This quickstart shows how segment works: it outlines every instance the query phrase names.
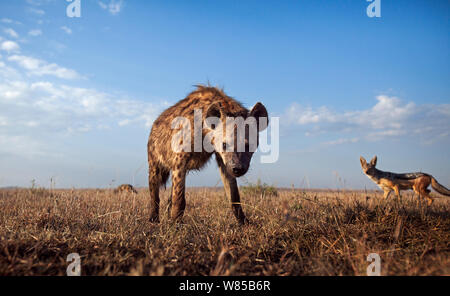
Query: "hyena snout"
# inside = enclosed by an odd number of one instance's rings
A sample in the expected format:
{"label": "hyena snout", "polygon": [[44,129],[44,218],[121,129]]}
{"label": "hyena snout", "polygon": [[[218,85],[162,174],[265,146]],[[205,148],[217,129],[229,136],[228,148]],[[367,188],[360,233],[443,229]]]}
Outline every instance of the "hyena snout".
{"label": "hyena snout", "polygon": [[236,165],[232,167],[232,172],[235,177],[239,177],[243,175],[247,172],[248,168],[246,168],[239,164],[236,164]]}
{"label": "hyena snout", "polygon": [[227,168],[230,174],[235,177],[240,177],[247,173],[247,172],[249,168],[251,156],[242,155],[242,156],[235,154],[232,158],[227,165]]}

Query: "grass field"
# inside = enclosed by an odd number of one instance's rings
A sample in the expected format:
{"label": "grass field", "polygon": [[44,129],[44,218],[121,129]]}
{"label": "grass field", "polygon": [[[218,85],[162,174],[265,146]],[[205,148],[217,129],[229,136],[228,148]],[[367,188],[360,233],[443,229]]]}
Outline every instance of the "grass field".
{"label": "grass field", "polygon": [[161,224],[150,224],[147,190],[142,188],[137,195],[123,193],[115,196],[111,190],[70,190],[14,189],[0,191],[0,275],[65,275],[68,264],[65,260],[70,253],[80,253],[82,275],[365,275],[368,266],[367,257],[368,253],[378,253],[381,258],[381,275],[450,275],[450,199],[438,198],[431,207],[416,202],[411,193],[405,193],[401,203],[393,199],[383,201],[381,192],[348,191],[278,190],[277,196],[245,192],[242,197],[243,208],[252,224],[241,227],[237,224],[222,189],[187,189],[187,207],[182,224],[172,224],[164,211],[169,191],[162,191]]}

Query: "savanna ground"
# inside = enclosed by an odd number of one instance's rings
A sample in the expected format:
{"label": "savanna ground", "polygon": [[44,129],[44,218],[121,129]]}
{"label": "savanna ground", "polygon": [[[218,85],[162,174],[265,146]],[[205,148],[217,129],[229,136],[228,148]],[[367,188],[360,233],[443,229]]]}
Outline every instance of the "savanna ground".
{"label": "savanna ground", "polygon": [[378,253],[381,258],[381,275],[450,275],[450,199],[440,198],[430,207],[417,204],[417,197],[405,192],[400,203],[391,197],[388,201],[382,200],[382,193],[374,191],[330,191],[287,189],[262,193],[246,189],[242,195],[243,207],[252,224],[241,227],[237,224],[223,190],[208,188],[187,190],[187,207],[182,224],[174,224],[167,220],[165,209],[169,190],[162,190],[161,224],[153,224],[148,221],[149,213],[147,190],[141,189],[137,195],[126,193],[114,195],[111,190],[49,190],[33,188],[0,190],[0,275],[65,275],[68,264],[66,260],[70,253],[80,253],[82,275],[365,275],[368,266],[367,257],[369,253]]}

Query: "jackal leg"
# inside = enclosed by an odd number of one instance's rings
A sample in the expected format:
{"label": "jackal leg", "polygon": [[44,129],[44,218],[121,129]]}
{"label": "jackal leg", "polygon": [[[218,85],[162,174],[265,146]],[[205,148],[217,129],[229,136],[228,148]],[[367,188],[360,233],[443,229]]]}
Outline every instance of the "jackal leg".
{"label": "jackal leg", "polygon": [[418,198],[417,200],[417,204],[420,205],[422,197],[422,195],[420,191],[416,186],[417,185],[413,185],[413,187],[412,187],[415,194],[417,194]]}
{"label": "jackal leg", "polygon": [[219,166],[221,177],[227,197],[231,199],[233,213],[240,224],[246,224],[249,222],[244,213],[241,206],[240,197],[238,188],[236,178],[229,175],[226,171],[225,165],[220,161]]}
{"label": "jackal leg", "polygon": [[401,197],[399,188],[400,187],[396,186],[394,188],[395,193],[398,198],[399,201],[401,201]]}
{"label": "jackal leg", "polygon": [[391,192],[391,190],[384,190],[384,195],[383,196],[385,200],[387,199]]}
{"label": "jackal leg", "polygon": [[172,170],[172,181],[171,204],[171,219],[175,221],[181,219],[184,213],[185,208],[186,204],[185,197],[185,186],[186,172],[184,169]]}
{"label": "jackal leg", "polygon": [[428,201],[427,202],[428,206],[429,206],[433,203],[433,199],[430,195],[430,190],[429,190],[425,188],[425,189],[422,190],[422,195],[426,197]]}

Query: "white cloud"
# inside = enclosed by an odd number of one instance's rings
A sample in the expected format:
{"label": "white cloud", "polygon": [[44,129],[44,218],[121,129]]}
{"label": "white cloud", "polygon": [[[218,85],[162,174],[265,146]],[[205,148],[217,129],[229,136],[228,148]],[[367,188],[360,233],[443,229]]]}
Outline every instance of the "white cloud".
{"label": "white cloud", "polygon": [[14,38],[18,38],[19,36],[16,31],[15,31],[11,28],[7,28],[3,30],[5,34],[6,34]]}
{"label": "white cloud", "polygon": [[8,101],[10,101],[18,99],[25,93],[26,88],[26,84],[20,81],[12,81],[14,82],[9,82],[2,84],[0,84],[0,94],[3,100]]}
{"label": "white cloud", "polygon": [[0,116],[4,121],[21,123],[26,122],[28,127],[30,122],[53,126],[63,132],[70,126],[74,131],[79,124],[85,126],[120,126],[136,124],[142,124],[149,128],[163,106],[141,101],[124,98],[118,98],[110,94],[92,89],[71,86],[43,81],[30,83],[20,80],[0,83],[0,106],[4,106],[0,110],[6,110],[6,107],[17,108],[17,112],[6,112]]}
{"label": "white cloud", "polygon": [[20,22],[12,20],[13,19],[6,18],[2,18],[1,20],[0,18],[0,22],[8,24],[21,24]]}
{"label": "white cloud", "polygon": [[22,79],[22,77],[18,71],[12,67],[8,66],[2,61],[0,63],[0,80],[1,82],[3,78],[3,81],[13,80],[17,80]]}
{"label": "white cloud", "polygon": [[0,117],[0,127],[3,126],[7,126],[8,124],[8,122],[6,118],[1,116]]}
{"label": "white cloud", "polygon": [[19,155],[22,157],[27,157],[27,158],[46,155],[48,150],[43,143],[41,143],[35,139],[27,135],[0,134],[0,143],[8,143],[8,145],[2,145],[0,148],[0,152],[3,153],[15,155]]}
{"label": "white cloud", "polygon": [[71,33],[72,35],[72,30],[66,26],[62,26],[61,29],[66,33],[70,35]]}
{"label": "white cloud", "polygon": [[115,15],[117,15],[123,9],[124,5],[124,1],[122,0],[110,0],[110,2],[109,3],[105,3],[101,1],[98,2],[100,7],[105,10],[107,10],[110,14]]}
{"label": "white cloud", "polygon": [[50,40],[49,43],[49,47],[50,45],[52,49],[62,54],[67,47],[66,45],[60,42],[54,40]]}
{"label": "white cloud", "polygon": [[304,130],[306,136],[312,136],[320,134],[337,135],[339,140],[323,143],[329,145],[352,143],[356,139],[364,138],[371,141],[376,141],[390,137],[419,136],[423,142],[429,143],[435,141],[432,139],[443,138],[450,125],[450,104],[432,105],[417,105],[412,102],[404,102],[396,97],[381,95],[376,97],[376,103],[373,107],[363,110],[338,112],[326,107],[314,108],[302,106],[296,103],[291,105],[286,114],[287,122],[295,127]]}
{"label": "white cloud", "polygon": [[27,0],[26,2],[29,4],[36,6],[40,6],[50,4],[53,2],[55,2],[55,0]]}
{"label": "white cloud", "polygon": [[35,8],[31,7],[30,8],[29,6],[28,11],[31,13],[41,16],[45,15],[45,11],[42,9]]}
{"label": "white cloud", "polygon": [[26,56],[13,55],[8,58],[9,61],[13,61],[26,70],[29,75],[40,76],[48,75],[57,77],[63,79],[78,79],[82,77],[75,71],[71,69],[65,68],[53,63],[51,64],[39,59],[34,58]]}
{"label": "white cloud", "polygon": [[33,29],[35,30],[30,30],[28,33],[29,35],[34,37],[42,35],[42,31],[39,29]]}
{"label": "white cloud", "polygon": [[164,106],[162,104],[156,105],[152,103],[112,96],[113,95],[92,89],[70,86],[43,81],[32,83],[21,80],[16,81],[0,82],[0,135],[4,138],[0,140],[11,140],[6,151],[4,145],[0,145],[0,153],[11,153],[18,150],[14,153],[26,153],[27,140],[34,145],[37,151],[43,152],[51,148],[44,139],[51,138],[53,142],[60,137],[110,128],[118,128],[128,125],[135,125],[148,128]]}
{"label": "white cloud", "polygon": [[295,122],[301,125],[309,124],[314,123],[318,123],[324,121],[332,122],[335,120],[334,116],[331,111],[329,111],[327,107],[321,107],[315,111],[310,107],[303,107],[297,104],[291,106],[289,111],[291,115],[295,116]]}
{"label": "white cloud", "polygon": [[359,138],[339,138],[341,139],[330,141],[324,142],[323,145],[327,146],[331,146],[344,144],[349,143],[357,143],[359,140]]}
{"label": "white cloud", "polygon": [[8,41],[3,41],[0,45],[0,49],[9,52],[16,52],[20,50],[20,47],[16,42],[7,40]]}

